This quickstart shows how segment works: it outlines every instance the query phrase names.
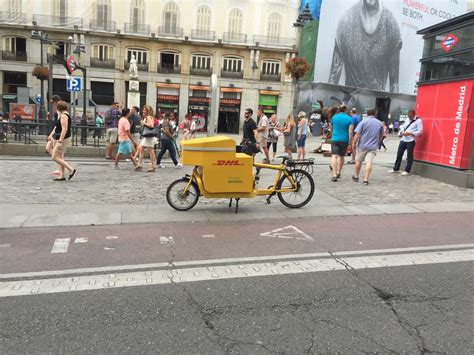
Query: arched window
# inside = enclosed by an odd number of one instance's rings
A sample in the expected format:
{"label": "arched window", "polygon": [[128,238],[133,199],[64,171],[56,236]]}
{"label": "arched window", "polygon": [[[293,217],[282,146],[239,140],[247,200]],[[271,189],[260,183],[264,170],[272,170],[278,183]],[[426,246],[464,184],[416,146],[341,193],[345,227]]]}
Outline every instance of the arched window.
{"label": "arched window", "polygon": [[179,9],[176,3],[172,2],[168,2],[164,8],[163,17],[164,29],[165,33],[171,34],[175,34],[177,31],[178,24],[179,18]]}
{"label": "arched window", "polygon": [[282,17],[279,13],[273,13],[269,16],[268,23],[267,36],[269,37],[270,41],[275,42],[277,42],[280,36]]}
{"label": "arched window", "polygon": [[211,9],[207,6],[203,5],[198,8],[197,13],[197,30],[205,32],[205,31],[209,31],[211,27]]}
{"label": "arched window", "polygon": [[131,15],[130,22],[131,24],[137,26],[135,25],[143,24],[145,21],[145,7],[144,0],[132,0],[131,4],[131,8],[130,17]]}
{"label": "arched window", "polygon": [[234,34],[238,34],[242,33],[242,27],[243,15],[241,10],[239,9],[234,9],[230,12],[229,17],[229,33]]}

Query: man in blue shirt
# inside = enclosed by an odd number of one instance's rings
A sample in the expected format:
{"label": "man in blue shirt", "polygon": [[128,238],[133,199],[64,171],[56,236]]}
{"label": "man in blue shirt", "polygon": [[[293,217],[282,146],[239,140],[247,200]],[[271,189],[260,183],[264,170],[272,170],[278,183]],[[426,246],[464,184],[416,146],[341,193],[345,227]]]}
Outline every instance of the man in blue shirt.
{"label": "man in blue shirt", "polygon": [[344,164],[344,157],[347,152],[347,146],[351,143],[353,131],[352,118],[348,114],[348,110],[347,106],[343,105],[339,108],[339,112],[332,117],[331,122],[332,131],[331,146],[332,157],[331,164],[333,176],[331,181],[336,182],[338,178],[340,178],[342,169]]}
{"label": "man in blue shirt", "polygon": [[[357,114],[357,110],[356,108],[352,108],[351,111],[352,123],[354,131],[355,130],[360,122],[362,121],[361,116]],[[355,150],[352,151],[351,160],[347,163],[350,164],[355,164],[355,159],[356,157]]]}
{"label": "man in blue shirt", "polygon": [[413,161],[413,154],[416,142],[415,139],[421,135],[423,130],[422,120],[416,116],[415,110],[409,110],[408,115],[409,119],[405,121],[401,129],[401,140],[397,152],[397,157],[393,169],[388,172],[395,173],[399,171],[401,163],[405,150],[407,151],[407,162],[405,170],[401,175],[406,176],[410,174]]}

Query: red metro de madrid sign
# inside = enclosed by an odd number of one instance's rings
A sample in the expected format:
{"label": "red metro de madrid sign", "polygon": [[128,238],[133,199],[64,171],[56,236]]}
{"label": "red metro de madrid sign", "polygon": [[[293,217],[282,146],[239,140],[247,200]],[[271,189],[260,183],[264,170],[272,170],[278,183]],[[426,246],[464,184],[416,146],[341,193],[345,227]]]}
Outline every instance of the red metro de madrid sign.
{"label": "red metro de madrid sign", "polygon": [[455,46],[458,41],[458,38],[454,35],[450,33],[441,41],[441,45],[443,49],[447,52],[448,52]]}

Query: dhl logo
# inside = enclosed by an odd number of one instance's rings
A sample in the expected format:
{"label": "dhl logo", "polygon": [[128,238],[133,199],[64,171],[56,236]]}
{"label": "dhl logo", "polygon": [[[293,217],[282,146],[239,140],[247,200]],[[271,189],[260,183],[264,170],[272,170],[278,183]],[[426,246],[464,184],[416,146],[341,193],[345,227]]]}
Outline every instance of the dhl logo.
{"label": "dhl logo", "polygon": [[238,160],[217,160],[217,162],[212,165],[223,166],[239,166],[244,165]]}

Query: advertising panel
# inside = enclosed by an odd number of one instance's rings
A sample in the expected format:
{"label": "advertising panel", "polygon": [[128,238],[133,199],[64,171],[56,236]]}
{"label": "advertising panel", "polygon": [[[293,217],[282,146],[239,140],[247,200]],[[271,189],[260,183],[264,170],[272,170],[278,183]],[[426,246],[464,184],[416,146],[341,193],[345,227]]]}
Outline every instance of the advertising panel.
{"label": "advertising panel", "polygon": [[22,120],[34,120],[35,118],[35,109],[36,109],[35,105],[31,104],[24,104],[10,103],[9,106],[9,113],[11,118],[14,119],[18,116],[20,116]]}
{"label": "advertising panel", "polygon": [[469,168],[469,161],[471,142],[474,130],[474,124],[473,117],[469,118],[469,108],[473,90],[474,80],[463,80],[444,83],[423,85],[419,87],[416,103],[416,114],[423,119],[423,135],[417,142],[415,149],[415,159],[423,161],[455,168],[465,169]]}
{"label": "advertising panel", "polygon": [[401,93],[412,95],[416,94],[415,86],[419,79],[420,65],[419,61],[423,52],[423,38],[415,33],[419,30],[465,13],[468,7],[468,0],[449,1],[445,0],[326,0],[322,2],[318,39],[314,81],[386,92]]}

